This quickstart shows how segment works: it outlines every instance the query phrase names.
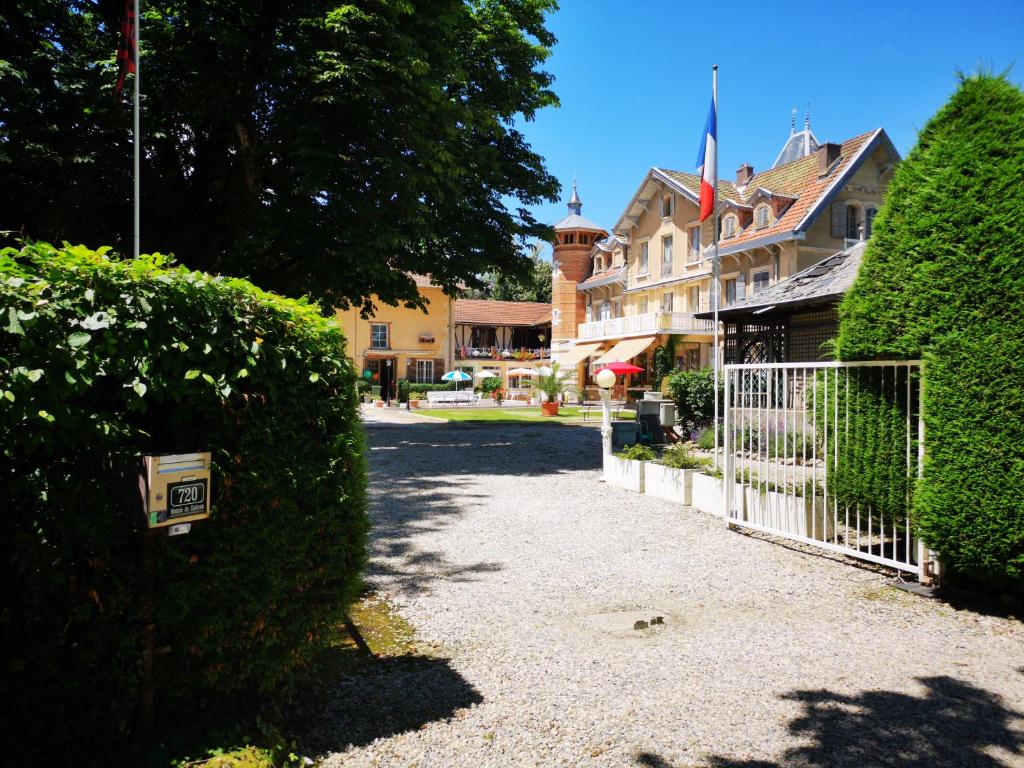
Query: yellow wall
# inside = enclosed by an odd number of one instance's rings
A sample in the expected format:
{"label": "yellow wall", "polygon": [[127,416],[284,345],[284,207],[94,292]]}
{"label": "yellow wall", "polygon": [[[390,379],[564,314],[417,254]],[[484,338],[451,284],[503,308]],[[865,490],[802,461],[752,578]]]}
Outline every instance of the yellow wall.
{"label": "yellow wall", "polygon": [[[354,361],[359,372],[365,369],[365,361],[370,358],[394,358],[398,378],[405,378],[409,361],[420,359],[443,360],[442,369],[434,374],[439,375],[451,369],[452,361],[450,333],[453,300],[436,287],[419,288],[421,295],[429,302],[426,311],[382,304],[374,297],[377,308],[375,315],[369,319],[360,318],[358,309],[337,310],[336,315],[348,341],[348,354]],[[386,323],[389,327],[389,349],[381,350],[371,348],[371,327],[372,323]],[[433,335],[433,342],[419,342],[420,335]]]}

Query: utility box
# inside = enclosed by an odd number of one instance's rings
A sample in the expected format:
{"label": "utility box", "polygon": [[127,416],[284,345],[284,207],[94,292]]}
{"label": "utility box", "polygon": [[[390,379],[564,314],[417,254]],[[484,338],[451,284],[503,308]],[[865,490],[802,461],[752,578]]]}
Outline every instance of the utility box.
{"label": "utility box", "polygon": [[142,457],[138,479],[138,500],[141,504],[145,527],[153,529],[209,518],[210,508],[210,480],[211,454],[207,452]]}

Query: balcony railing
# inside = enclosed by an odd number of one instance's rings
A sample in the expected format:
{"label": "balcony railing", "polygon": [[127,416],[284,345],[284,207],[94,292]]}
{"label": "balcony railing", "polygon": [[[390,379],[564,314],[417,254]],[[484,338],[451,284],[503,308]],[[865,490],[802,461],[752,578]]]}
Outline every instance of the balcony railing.
{"label": "balcony railing", "polygon": [[695,319],[692,313],[674,312],[654,312],[646,314],[622,317],[580,324],[578,328],[578,336],[580,340],[614,338],[645,333],[675,333],[679,334],[692,333],[706,334],[713,331],[713,320]]}
{"label": "balcony railing", "polygon": [[455,352],[456,358],[462,360],[520,360],[525,361],[550,359],[550,348],[508,348],[490,347],[484,348],[464,346],[457,346]]}

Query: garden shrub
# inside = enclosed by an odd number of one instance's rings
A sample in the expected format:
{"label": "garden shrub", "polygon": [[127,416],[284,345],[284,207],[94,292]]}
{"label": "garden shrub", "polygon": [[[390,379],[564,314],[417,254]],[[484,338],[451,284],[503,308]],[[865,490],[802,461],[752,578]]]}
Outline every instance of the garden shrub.
{"label": "garden shrub", "polygon": [[[412,393],[423,395],[430,392],[439,391],[454,391],[456,388],[456,382],[426,383],[414,383],[410,382],[406,379],[400,379],[397,383],[398,398],[400,402],[405,402],[409,399],[409,395]],[[460,389],[465,389],[466,385],[462,384]]]}
{"label": "garden shrub", "polygon": [[639,444],[635,444],[626,447],[613,455],[623,459],[642,461],[653,461],[656,457],[656,453],[648,446]]}
{"label": "garden shrub", "polygon": [[1024,93],[1004,77],[983,74],[962,78],[957,92],[921,131],[917,145],[895,172],[855,283],[842,303],[837,352],[842,359],[924,358],[925,466],[911,509],[916,528],[950,567],[1002,582],[1024,583],[1024,365],[1024,275],[1019,266],[1024,248],[1024,183]]}
{"label": "garden shrub", "polygon": [[[712,367],[695,370],[676,370],[669,374],[668,386],[670,397],[676,402],[677,422],[684,430],[692,435],[711,426],[714,419],[714,373]],[[721,398],[723,382],[719,381],[719,397]]]}
{"label": "garden shrub", "polygon": [[707,458],[695,456],[690,447],[685,444],[679,443],[668,447],[663,451],[657,462],[662,465],[672,468],[681,469],[699,469],[704,468],[710,465],[711,461]]}
{"label": "garden shrub", "polygon": [[234,707],[286,705],[316,656],[330,643],[342,612],[357,592],[367,529],[363,440],[356,409],[356,388],[342,333],[311,304],[271,295],[244,281],[191,272],[156,254],[125,262],[85,248],[37,244],[0,251],[0,450],[1,568],[7,595],[0,610],[5,756],[12,760],[37,746],[33,764],[103,762],[114,746],[123,760],[138,705],[143,635],[143,596],[149,585],[140,555],[145,535],[121,502],[127,491],[115,468],[137,455],[212,450],[212,517],[194,524],[188,536],[154,538],[153,621],[156,631],[155,685],[161,734],[173,733],[179,725],[211,724]]}

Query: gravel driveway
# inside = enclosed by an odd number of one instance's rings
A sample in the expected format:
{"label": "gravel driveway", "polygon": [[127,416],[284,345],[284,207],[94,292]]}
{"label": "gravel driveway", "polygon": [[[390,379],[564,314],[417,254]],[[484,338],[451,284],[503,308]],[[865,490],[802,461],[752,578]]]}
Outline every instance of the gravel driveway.
{"label": "gravel driveway", "polygon": [[[721,519],[602,485],[597,467],[600,433],[590,428],[535,426],[473,426],[375,422],[369,425],[374,527],[369,584],[391,600],[427,649],[422,658],[378,667],[341,685],[322,725],[327,766],[757,766],[1024,766],[1024,630],[1018,621],[892,590],[887,573],[726,529]],[[634,631],[636,617],[659,615],[665,624]]]}

